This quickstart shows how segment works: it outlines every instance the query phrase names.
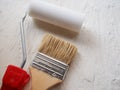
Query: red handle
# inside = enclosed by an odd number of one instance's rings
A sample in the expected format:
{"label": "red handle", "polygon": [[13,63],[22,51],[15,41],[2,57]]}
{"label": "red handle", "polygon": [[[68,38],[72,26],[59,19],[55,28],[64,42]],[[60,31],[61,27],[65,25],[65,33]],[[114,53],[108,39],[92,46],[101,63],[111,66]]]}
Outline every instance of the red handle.
{"label": "red handle", "polygon": [[20,68],[12,65],[9,65],[6,71],[2,80],[2,85],[1,90],[22,90],[26,84],[30,79],[30,77],[27,73],[27,72]]}
{"label": "red handle", "polygon": [[3,84],[0,90],[16,90],[12,88],[4,85]]}

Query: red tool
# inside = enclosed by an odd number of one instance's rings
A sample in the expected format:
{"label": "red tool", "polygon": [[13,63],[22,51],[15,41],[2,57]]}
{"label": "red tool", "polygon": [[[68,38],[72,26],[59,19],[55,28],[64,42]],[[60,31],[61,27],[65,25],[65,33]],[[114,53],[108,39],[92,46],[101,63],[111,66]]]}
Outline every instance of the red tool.
{"label": "red tool", "polygon": [[23,90],[23,89],[26,84],[30,79],[29,73],[28,75],[26,71],[22,69],[24,66],[26,62],[27,57],[26,52],[25,38],[24,29],[24,21],[26,17],[27,14],[25,14],[25,15],[22,19],[21,24],[20,22],[21,37],[22,50],[23,54],[23,61],[21,65],[21,68],[16,66],[10,65],[8,65],[7,69],[3,77],[2,82],[2,86],[0,90]]}
{"label": "red tool", "polygon": [[3,83],[1,89],[2,90],[23,90],[24,87],[28,81],[29,81],[30,77],[27,73],[27,72],[20,68],[12,65],[9,65],[5,73],[2,81]]}

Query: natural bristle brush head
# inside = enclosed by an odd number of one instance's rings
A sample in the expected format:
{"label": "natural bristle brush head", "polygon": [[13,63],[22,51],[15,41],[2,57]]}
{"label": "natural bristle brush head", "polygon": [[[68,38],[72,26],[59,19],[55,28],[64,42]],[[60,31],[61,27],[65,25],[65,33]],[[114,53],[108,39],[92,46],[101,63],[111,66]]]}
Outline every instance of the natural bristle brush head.
{"label": "natural bristle brush head", "polygon": [[41,45],[36,55],[31,64],[30,70],[32,79],[32,90],[47,90],[55,85],[60,83],[65,79],[69,66],[68,64],[70,64],[77,51],[77,48],[73,45],[70,43],[60,39],[59,38],[54,36],[50,34],[46,34],[43,39],[41,43]]}
{"label": "natural bristle brush head", "polygon": [[77,48],[73,45],[72,44],[61,39],[50,34],[46,34],[43,39],[41,45],[39,49],[39,52],[43,53],[47,55],[63,62],[67,64],[70,64],[73,59],[73,58],[75,55],[77,51]]}

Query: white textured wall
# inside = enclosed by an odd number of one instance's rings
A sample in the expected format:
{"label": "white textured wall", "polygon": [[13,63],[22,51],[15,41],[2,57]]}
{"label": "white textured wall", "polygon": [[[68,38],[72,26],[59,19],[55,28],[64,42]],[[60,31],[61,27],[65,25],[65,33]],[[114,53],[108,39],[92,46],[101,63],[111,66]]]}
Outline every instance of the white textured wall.
{"label": "white textured wall", "polygon": [[[120,0],[43,0],[45,1],[68,8],[69,8],[75,11],[85,14],[85,19],[86,19],[83,25],[83,27],[80,31],[80,34],[77,35],[73,33],[67,31],[61,30],[57,27],[46,24],[38,21],[34,21],[29,17],[27,17],[26,24],[26,34],[27,46],[28,60],[25,69],[28,69],[29,64],[32,60],[34,54],[39,46],[41,40],[43,36],[43,34],[47,32],[52,33],[73,43],[77,46],[78,50],[78,52],[74,61],[71,65],[70,69],[64,83],[52,89],[53,90],[120,90],[120,29]],[[9,64],[20,65],[22,58],[21,53],[21,49],[19,27],[19,22],[24,14],[27,6],[29,2],[28,0],[0,0],[0,83],[2,78],[2,77],[7,65]]]}

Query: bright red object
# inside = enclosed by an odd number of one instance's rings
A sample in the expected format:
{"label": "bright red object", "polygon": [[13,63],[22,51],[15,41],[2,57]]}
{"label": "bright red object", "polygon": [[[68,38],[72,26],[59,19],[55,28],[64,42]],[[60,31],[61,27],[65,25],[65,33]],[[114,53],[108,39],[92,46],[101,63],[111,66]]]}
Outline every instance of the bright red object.
{"label": "bright red object", "polygon": [[30,79],[30,77],[27,73],[27,72],[20,68],[12,65],[9,65],[7,68],[7,69],[3,77],[2,81],[2,85],[1,90],[23,90],[24,87]]}

